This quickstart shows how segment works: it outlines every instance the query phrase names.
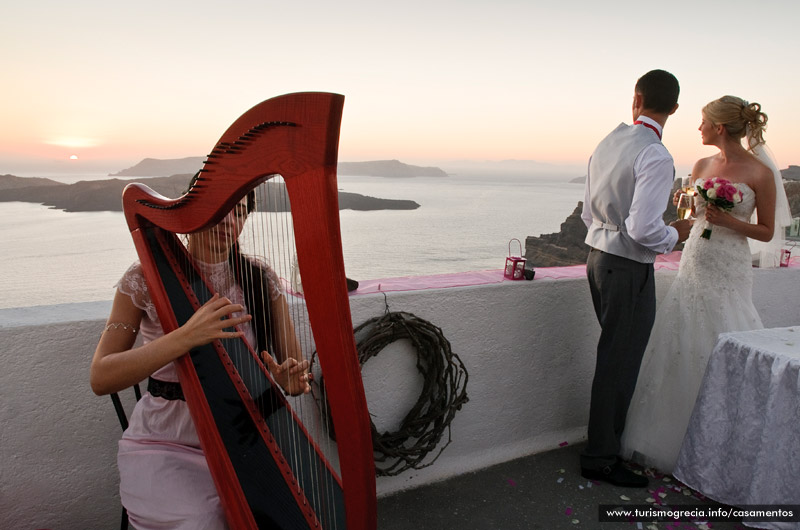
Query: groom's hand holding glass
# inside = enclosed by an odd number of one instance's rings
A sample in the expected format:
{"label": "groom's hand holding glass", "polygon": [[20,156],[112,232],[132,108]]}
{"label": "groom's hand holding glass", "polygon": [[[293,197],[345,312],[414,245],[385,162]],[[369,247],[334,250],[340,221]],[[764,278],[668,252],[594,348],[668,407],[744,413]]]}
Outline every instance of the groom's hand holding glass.
{"label": "groom's hand holding glass", "polygon": [[694,220],[692,219],[681,219],[672,222],[668,225],[676,229],[678,233],[678,239],[676,244],[686,241],[688,239]]}
{"label": "groom's hand holding glass", "polygon": [[695,215],[694,204],[694,198],[696,194],[696,191],[691,181],[691,177],[684,177],[682,180],[682,184],[681,188],[677,190],[673,196],[673,205],[677,207],[677,215],[679,220],[688,219],[694,219]]}
{"label": "groom's hand holding glass", "polygon": [[694,196],[686,193],[681,193],[677,200],[677,213],[678,219],[694,219]]}
{"label": "groom's hand holding glass", "polygon": [[685,241],[688,237],[694,221],[694,199],[695,191],[690,177],[683,177],[681,188],[678,189],[673,196],[673,205],[677,207],[677,212],[678,220],[669,224],[678,231],[678,243]]}

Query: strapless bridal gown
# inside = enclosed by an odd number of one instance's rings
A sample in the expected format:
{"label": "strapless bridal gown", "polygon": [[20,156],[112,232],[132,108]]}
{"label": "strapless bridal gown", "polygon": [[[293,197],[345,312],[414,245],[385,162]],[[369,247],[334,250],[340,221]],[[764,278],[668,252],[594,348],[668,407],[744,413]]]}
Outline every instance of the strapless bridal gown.
{"label": "strapless bridal gown", "polygon": [[[660,303],[648,346],[644,355],[634,396],[631,403],[622,440],[621,457],[671,475],[675,466],[680,448],[711,352],[720,333],[763,328],[762,322],[752,302],[752,268],[750,248],[745,237],[727,228],[711,225],[704,220],[704,207],[698,204],[697,218],[683,251],[678,273],[668,293]],[[744,199],[729,212],[739,219],[748,222],[755,207],[755,193],[747,185],[738,184]],[[705,228],[713,229],[709,240],[700,236]]]}

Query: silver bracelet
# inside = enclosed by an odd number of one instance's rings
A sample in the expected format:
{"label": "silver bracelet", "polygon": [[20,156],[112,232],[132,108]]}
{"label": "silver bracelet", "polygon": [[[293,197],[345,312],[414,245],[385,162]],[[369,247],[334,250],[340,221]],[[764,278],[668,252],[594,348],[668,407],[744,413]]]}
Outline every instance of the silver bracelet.
{"label": "silver bracelet", "polygon": [[122,328],[122,329],[130,331],[135,334],[138,333],[139,330],[133,325],[125,323],[110,323],[105,327],[104,332],[113,329],[117,329]]}

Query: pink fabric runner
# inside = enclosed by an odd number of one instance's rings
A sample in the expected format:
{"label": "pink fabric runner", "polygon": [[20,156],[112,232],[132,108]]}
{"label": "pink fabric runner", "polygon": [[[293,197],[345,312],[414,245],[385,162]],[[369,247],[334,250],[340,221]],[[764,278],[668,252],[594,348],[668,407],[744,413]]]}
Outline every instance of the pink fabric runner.
{"label": "pink fabric runner", "polygon": [[[350,293],[351,296],[385,292],[408,291],[484,285],[513,281],[503,278],[503,269],[490,270],[422,276],[404,277],[359,281],[359,289]],[[586,268],[585,264],[570,266],[536,268],[534,281],[549,279],[553,280],[586,277]],[[677,270],[680,262],[681,252],[676,251],[665,255],[659,255],[654,265],[656,270]],[[792,257],[789,267],[800,268],[800,257]]]}

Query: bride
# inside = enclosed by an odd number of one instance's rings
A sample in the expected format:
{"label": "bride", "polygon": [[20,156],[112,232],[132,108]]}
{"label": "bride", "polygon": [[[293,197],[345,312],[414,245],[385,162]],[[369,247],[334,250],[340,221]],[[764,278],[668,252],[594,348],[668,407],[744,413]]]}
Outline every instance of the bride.
{"label": "bride", "polygon": [[[747,238],[767,242],[777,237],[778,244],[782,243],[782,223],[775,224],[776,192],[780,206],[781,219],[788,217],[788,205],[779,173],[765,151],[763,135],[767,120],[758,103],[749,103],[735,96],[724,96],[703,107],[700,129],[703,144],[716,146],[720,153],[696,162],[692,171],[692,185],[714,177],[723,178],[735,184],[742,194],[742,199],[729,213],[707,203],[698,195],[696,199],[696,220],[684,248],[678,273],[667,295],[661,303],[643,361],[622,440],[621,457],[672,474],[708,359],[719,333],[763,328],[762,322],[752,302],[752,260]],[[709,239],[700,236],[709,227],[712,231]],[[748,149],[740,141],[746,136]]]}

